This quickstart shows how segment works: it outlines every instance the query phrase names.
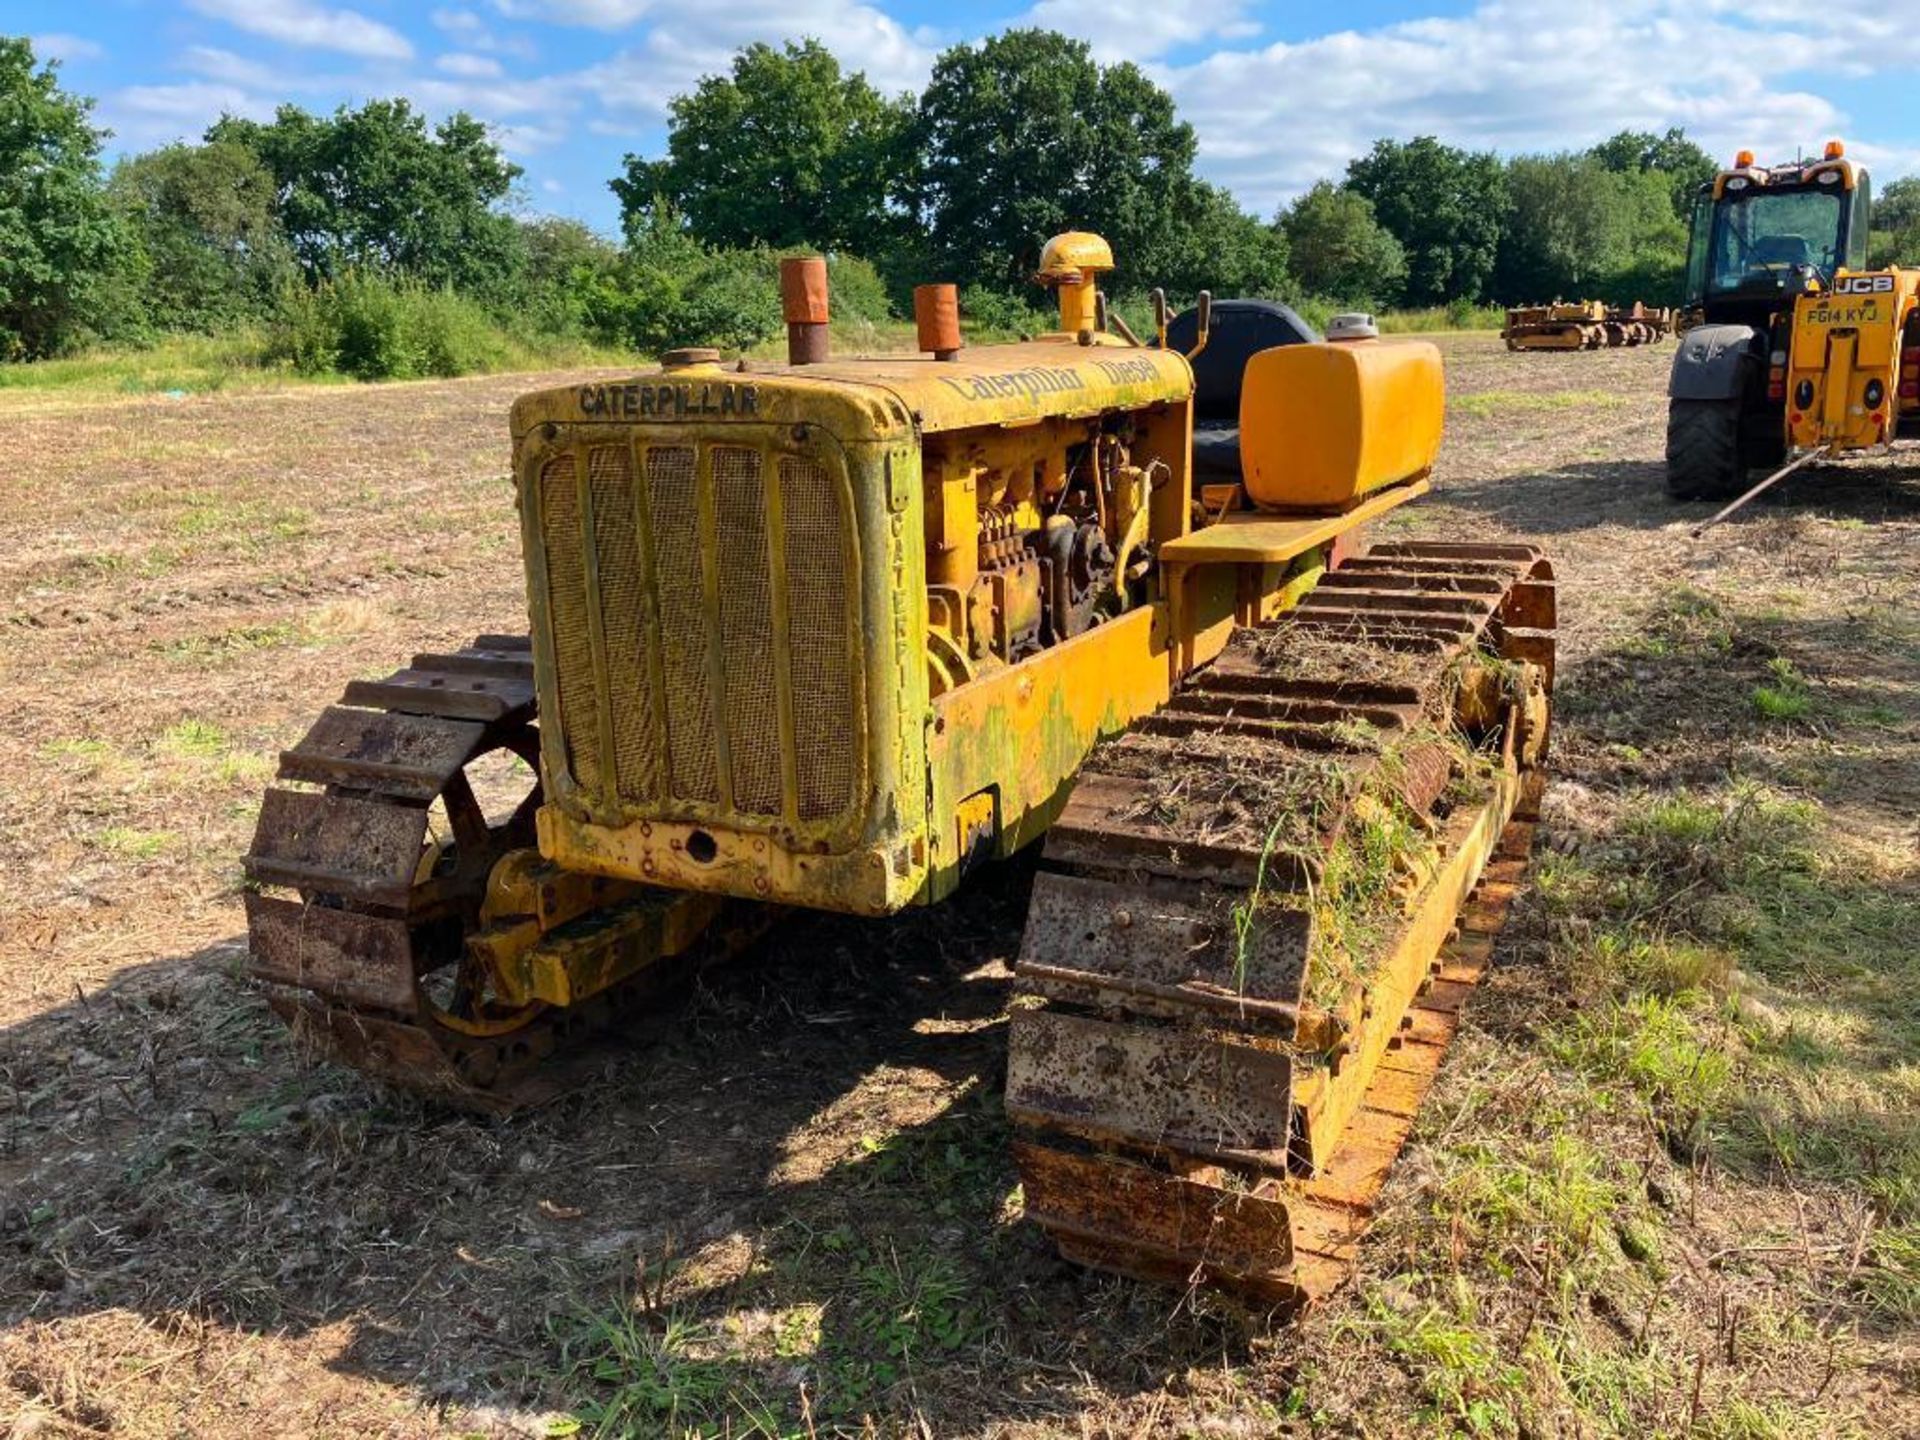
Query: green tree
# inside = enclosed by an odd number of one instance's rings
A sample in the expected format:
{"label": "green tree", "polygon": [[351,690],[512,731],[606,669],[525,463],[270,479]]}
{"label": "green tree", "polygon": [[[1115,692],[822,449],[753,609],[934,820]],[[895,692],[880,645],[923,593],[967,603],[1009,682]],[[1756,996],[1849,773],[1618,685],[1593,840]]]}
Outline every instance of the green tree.
{"label": "green tree", "polygon": [[1599,274],[1598,297],[1617,303],[1640,301],[1660,305],[1677,305],[1682,302],[1688,231],[1688,219],[1672,209],[1673,193],[1670,178],[1657,170],[1616,176],[1619,212],[1627,219],[1624,253]]}
{"label": "green tree", "polygon": [[1243,210],[1227,189],[1196,180],[1188,203],[1173,219],[1174,230],[1157,261],[1158,269],[1138,277],[1162,286],[1183,303],[1204,288],[1220,296],[1283,298],[1291,291],[1287,234]]}
{"label": "green tree", "polygon": [[811,39],[779,50],[759,42],[737,52],[729,75],[705,77],[693,92],[673,99],[665,159],[625,156],[623,175],[611,181],[628,227],[663,201],[681,215],[694,236],[706,244],[733,247],[810,245],[862,253],[877,249],[899,218],[890,207],[906,172],[906,137],[912,114],[911,101],[884,99],[859,72],[844,75],[833,53]]}
{"label": "green tree", "polygon": [[1407,269],[1401,244],[1376,221],[1371,203],[1358,193],[1323,180],[1295,200],[1276,222],[1289,241],[1291,273],[1305,294],[1377,307],[1391,302],[1397,295]]}
{"label": "green tree", "polygon": [[1407,272],[1402,298],[1417,306],[1483,298],[1494,269],[1506,206],[1504,166],[1490,153],[1469,153],[1424,135],[1406,143],[1381,139],[1367,156],[1352,161],[1348,168],[1348,187],[1372,203],[1378,222],[1399,241],[1406,254]]}
{"label": "green tree", "polygon": [[98,159],[104,133],[90,124],[91,102],[61,90],[53,64],[38,67],[28,40],[0,37],[0,358],[39,357],[70,343],[98,310],[126,253],[123,235],[106,201]]}
{"label": "green tree", "polygon": [[1658,135],[1651,132],[1622,131],[1593,147],[1589,153],[1606,168],[1619,173],[1652,173],[1663,177],[1674,215],[1684,222],[1690,217],[1694,196],[1701,185],[1711,180],[1720,167],[1709,153],[1686,137],[1684,130],[1675,126]]}
{"label": "green tree", "polygon": [[1202,194],[1191,172],[1196,145],[1191,127],[1177,119],[1171,98],[1133,64],[1098,65],[1084,42],[1043,30],[1021,29],[950,49],[938,58],[918,108],[915,132],[921,167],[916,201],[927,231],[928,277],[1018,291],[1028,283],[1045,239],[1068,228],[1095,229],[1112,243],[1124,286],[1135,288],[1192,280],[1194,218],[1203,212],[1218,217],[1219,199]]}
{"label": "green tree", "polygon": [[1668,177],[1654,171],[1610,169],[1593,152],[1519,156],[1509,162],[1506,185],[1509,203],[1493,285],[1495,297],[1509,303],[1564,298],[1675,302],[1684,256],[1685,230],[1672,211]]}
{"label": "green tree", "polygon": [[1870,262],[1877,267],[1896,265],[1920,265],[1920,177],[1906,177],[1889,182],[1874,198],[1871,226]]}
{"label": "green tree", "polygon": [[554,216],[520,221],[521,245],[527,259],[509,303],[514,314],[539,333],[569,336],[586,336],[600,328],[600,316],[609,287],[616,284],[622,261],[621,248],[578,221]]}
{"label": "green tree", "polygon": [[292,256],[276,217],[274,179],[253,151],[229,141],[202,145],[173,145],[121,161],[109,180],[109,193],[143,256],[147,318],[159,328],[211,329],[266,312],[277,290],[293,273]]}
{"label": "green tree", "polygon": [[519,227],[499,209],[522,171],[506,159],[481,122],[460,111],[432,129],[405,99],[371,100],[355,111],[343,106],[331,117],[318,117],[296,106],[282,106],[267,124],[226,115],[207,132],[208,141],[238,144],[257,154],[275,180],[279,221],[308,276],[314,280],[361,268],[397,271],[435,285],[450,285],[487,298],[507,290],[523,260]]}
{"label": "green tree", "polygon": [[781,328],[781,309],[771,250],[712,249],[699,243],[672,208],[661,205],[629,218],[625,251],[617,274],[598,287],[595,299],[597,324],[601,331],[642,351],[656,354],[669,347],[710,345],[744,350],[777,334]]}

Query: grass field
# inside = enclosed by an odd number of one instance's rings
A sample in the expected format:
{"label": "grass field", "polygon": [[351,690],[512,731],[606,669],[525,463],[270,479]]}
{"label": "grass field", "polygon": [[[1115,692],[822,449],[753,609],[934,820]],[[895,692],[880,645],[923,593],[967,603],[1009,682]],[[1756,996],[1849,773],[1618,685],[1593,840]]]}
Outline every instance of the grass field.
{"label": "grass field", "polygon": [[523,619],[503,414],[532,375],[395,386],[262,386],[169,398],[108,389],[0,391],[0,669],[11,709],[0,746],[0,1435],[601,1435],[1805,1437],[1920,1435],[1920,491],[1912,459],[1825,469],[1697,543],[1660,489],[1661,390],[1669,349],[1511,356],[1490,336],[1445,337],[1454,400],[1440,483],[1394,533],[1540,539],[1562,577],[1556,770],[1533,874],[1345,1292],[1298,1326],[1067,1268],[1021,1223],[1000,1108],[1006,995],[1028,876],[1011,864],[944,909],[887,923],[805,919],[647,1022],[592,1090],[510,1121],[452,1117],[299,1058],[243,983],[238,863],[273,756],[350,680]]}

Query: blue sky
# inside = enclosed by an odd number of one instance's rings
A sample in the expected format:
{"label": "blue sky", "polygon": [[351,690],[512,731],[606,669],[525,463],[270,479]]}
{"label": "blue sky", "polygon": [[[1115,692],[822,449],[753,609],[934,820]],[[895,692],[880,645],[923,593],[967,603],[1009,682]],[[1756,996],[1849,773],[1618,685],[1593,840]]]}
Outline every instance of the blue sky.
{"label": "blue sky", "polygon": [[1017,24],[1047,25],[1088,39],[1102,59],[1133,59],[1170,90],[1200,136],[1200,169],[1264,216],[1383,135],[1437,134],[1455,143],[1505,152],[1581,147],[1620,129],[1681,125],[1719,155],[1744,146],[1784,159],[1838,134],[1885,179],[1920,171],[1920,4],[1899,0],[1846,17],[1792,0],[1355,0],[1338,6],[1246,0],[1024,0],[973,6],[906,0],[216,0],[0,0],[0,32],[27,34],[62,64],[66,84],[94,98],[119,152],[196,136],[223,111],[264,117],[286,100],[315,110],[400,93],[434,116],[464,107],[490,124],[526,173],[521,201],[527,210],[572,215],[611,231],[617,212],[605,184],[627,152],[659,153],[667,102],[748,42],[817,36],[886,91],[917,89],[939,50]]}

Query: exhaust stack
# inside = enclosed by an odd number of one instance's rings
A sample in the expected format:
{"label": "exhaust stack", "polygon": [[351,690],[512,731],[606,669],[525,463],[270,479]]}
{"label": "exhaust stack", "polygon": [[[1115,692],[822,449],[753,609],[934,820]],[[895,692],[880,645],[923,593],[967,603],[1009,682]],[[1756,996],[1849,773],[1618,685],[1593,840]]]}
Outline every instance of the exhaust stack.
{"label": "exhaust stack", "polygon": [[914,288],[914,306],[918,348],[924,352],[930,352],[937,361],[954,360],[963,346],[958,310],[957,286],[950,284],[927,284]]}
{"label": "exhaust stack", "polygon": [[829,358],[829,289],[826,260],[821,255],[783,258],[780,263],[780,282],[783,313],[788,335],[788,363],[795,366],[823,363]]}

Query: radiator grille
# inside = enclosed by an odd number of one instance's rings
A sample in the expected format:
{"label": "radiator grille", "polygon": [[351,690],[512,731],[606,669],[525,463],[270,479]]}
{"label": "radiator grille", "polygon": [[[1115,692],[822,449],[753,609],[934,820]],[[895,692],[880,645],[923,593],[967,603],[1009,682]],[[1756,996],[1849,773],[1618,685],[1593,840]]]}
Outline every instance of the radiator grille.
{"label": "radiator grille", "polygon": [[647,452],[647,494],[655,556],[672,795],[683,800],[716,802],[719,797],[715,740],[712,717],[711,678],[695,453],[691,446],[651,447]]}
{"label": "radiator grille", "polygon": [[708,444],[597,443],[544,461],[537,478],[548,595],[547,627],[565,765],[577,789],[603,813],[763,825],[785,819],[819,832],[855,811],[865,771],[857,649],[857,561],[846,481],[835,463],[785,448],[784,437],[766,445],[740,443],[737,431]]}
{"label": "radiator grille", "polygon": [[841,499],[835,479],[815,458],[783,456],[779,466],[784,526],[784,568],[788,590],[788,628],[795,641],[789,650],[794,732],[798,752],[806,761],[799,770],[798,814],[802,820],[820,819],[838,812],[855,782],[855,754],[842,738],[848,733],[852,681],[847,647],[818,642],[843,624],[849,606],[848,574],[841,560]]}
{"label": "radiator grille", "polygon": [[716,550],[726,571],[719,593],[723,652],[729,659],[726,677],[725,711],[736,808],[754,814],[779,815],[782,807],[781,748],[775,695],[770,563],[767,530],[767,493],[762,452],[734,446],[716,446],[711,454],[716,518]]}
{"label": "radiator grille", "polygon": [[559,704],[571,773],[582,786],[597,789],[603,780],[588,613],[588,593],[584,562],[584,532],[579,504],[577,463],[571,455],[555,457],[544,466],[541,477],[541,506],[546,528],[547,575]]}
{"label": "radiator grille", "polygon": [[623,799],[645,801],[658,789],[656,754],[651,743],[652,687],[646,659],[641,595],[644,583],[635,518],[632,451],[627,445],[602,445],[590,449],[588,461],[589,491],[614,744],[619,793]]}

